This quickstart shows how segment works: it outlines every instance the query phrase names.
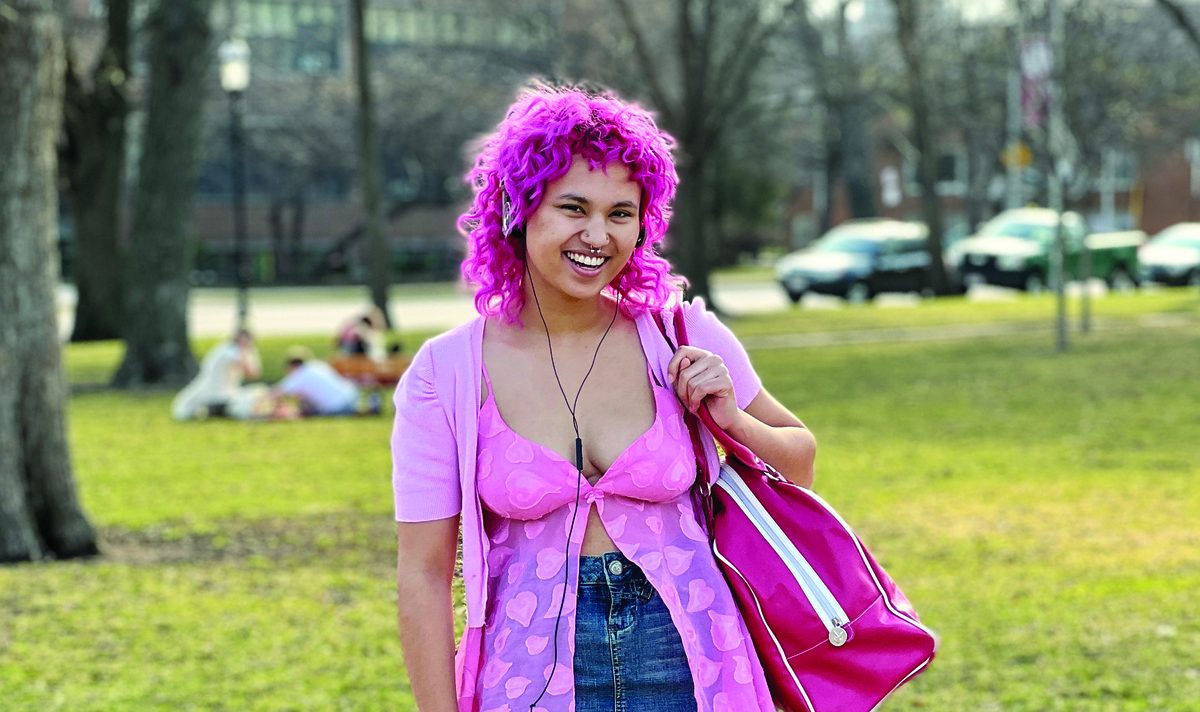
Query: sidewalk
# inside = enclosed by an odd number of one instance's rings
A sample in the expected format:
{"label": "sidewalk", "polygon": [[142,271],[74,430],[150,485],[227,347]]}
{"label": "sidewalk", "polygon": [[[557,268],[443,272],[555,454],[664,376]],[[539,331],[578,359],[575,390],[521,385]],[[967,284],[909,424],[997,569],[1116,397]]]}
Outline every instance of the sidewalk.
{"label": "sidewalk", "polygon": [[[872,329],[746,337],[741,340],[747,350],[762,350],[815,347],[852,344],[888,344],[981,338],[1031,334],[1051,334],[1055,327],[1053,322],[1047,320],[1038,322],[1001,322],[981,324],[959,324],[940,326]],[[1200,320],[1185,315],[1152,314],[1132,319],[1097,318],[1093,320],[1092,329],[1097,332],[1133,331],[1143,329],[1200,327]],[[1076,339],[1079,332],[1073,323],[1071,336]]]}
{"label": "sidewalk", "polygon": [[[335,334],[346,321],[366,310],[369,304],[365,288],[345,287],[308,287],[304,288],[251,289],[249,304],[249,321],[252,331],[261,335]],[[471,296],[450,284],[407,285],[394,288],[390,304],[392,316],[403,330],[443,330],[467,322],[476,315]],[[217,337],[231,334],[236,316],[236,301],[233,289],[191,289],[189,309],[189,331],[191,337]],[[788,307],[788,302],[778,286],[770,282],[721,284],[715,279],[714,290],[724,306],[733,314],[748,314],[781,310]],[[70,337],[76,294],[72,285],[61,285],[58,291],[59,334],[64,341]],[[896,294],[895,304],[902,305],[910,299]],[[812,308],[824,308],[818,299]],[[828,306],[836,306],[832,299]]]}

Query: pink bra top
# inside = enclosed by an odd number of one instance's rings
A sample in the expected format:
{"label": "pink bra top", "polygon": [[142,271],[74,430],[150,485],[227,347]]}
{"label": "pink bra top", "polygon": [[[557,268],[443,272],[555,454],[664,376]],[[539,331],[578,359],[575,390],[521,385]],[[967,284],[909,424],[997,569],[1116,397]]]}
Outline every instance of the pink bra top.
{"label": "pink bra top", "polygon": [[[496,515],[519,520],[535,520],[575,501],[577,472],[573,464],[548,447],[525,438],[508,426],[499,413],[489,376],[483,368],[488,395],[479,414],[479,444],[477,462],[477,491],[484,506]],[[588,503],[613,495],[646,502],[668,502],[686,492],[694,481],[696,466],[690,438],[682,422],[682,406],[671,389],[659,385],[647,370],[656,408],[652,425],[622,452],[595,484],[589,483],[585,477],[579,484],[579,498]]]}

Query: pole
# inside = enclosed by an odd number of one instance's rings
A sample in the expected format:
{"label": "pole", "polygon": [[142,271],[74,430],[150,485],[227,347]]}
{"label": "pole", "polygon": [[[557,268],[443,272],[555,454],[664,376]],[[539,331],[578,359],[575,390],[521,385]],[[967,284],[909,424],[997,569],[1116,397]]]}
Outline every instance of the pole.
{"label": "pole", "polygon": [[1055,247],[1052,253],[1052,271],[1056,294],[1056,321],[1057,349],[1061,352],[1068,350],[1068,339],[1065,284],[1066,280],[1065,260],[1066,254],[1066,243],[1062,215],[1064,207],[1064,176],[1067,166],[1064,154],[1063,95],[1063,53],[1064,49],[1063,14],[1061,0],[1049,0],[1050,39],[1053,61],[1050,82],[1049,146],[1051,158],[1050,203],[1057,216]]}
{"label": "pole", "polygon": [[236,328],[240,330],[246,327],[248,312],[248,266],[246,248],[245,173],[243,139],[243,92],[228,92],[230,109],[230,137],[232,200],[234,224],[234,263],[237,294],[237,309]]}
{"label": "pole", "polygon": [[[1089,241],[1090,235],[1085,231],[1080,248],[1080,270],[1083,287],[1081,295],[1081,332],[1087,334],[1092,330],[1091,286],[1093,275],[1093,257]],[[1107,148],[1102,155],[1102,191],[1101,195],[1103,230],[1116,230],[1113,203],[1112,150]]]}

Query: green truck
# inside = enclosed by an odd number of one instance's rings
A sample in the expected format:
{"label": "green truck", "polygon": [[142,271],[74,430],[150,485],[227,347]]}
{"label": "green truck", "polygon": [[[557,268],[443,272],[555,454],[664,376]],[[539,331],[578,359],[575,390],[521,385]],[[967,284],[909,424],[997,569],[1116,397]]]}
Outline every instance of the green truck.
{"label": "green truck", "polygon": [[[1052,285],[1051,256],[1054,249],[1058,214],[1045,208],[1021,208],[1002,212],[981,226],[974,235],[951,246],[947,260],[965,287],[982,283],[1038,292]],[[1062,217],[1067,249],[1065,269],[1068,280],[1083,279],[1085,247],[1091,253],[1090,277],[1103,279],[1113,290],[1129,290],[1137,286],[1138,264],[1138,249],[1147,239],[1146,234],[1138,230],[1089,234],[1084,218],[1073,212],[1064,212]]]}

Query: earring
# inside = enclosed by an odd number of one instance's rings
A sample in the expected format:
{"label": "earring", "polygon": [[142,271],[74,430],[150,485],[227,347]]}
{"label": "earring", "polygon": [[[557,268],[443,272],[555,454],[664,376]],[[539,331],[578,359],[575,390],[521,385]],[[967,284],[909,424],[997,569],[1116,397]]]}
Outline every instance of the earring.
{"label": "earring", "polygon": [[512,213],[512,207],[511,200],[502,182],[499,190],[501,190],[502,214],[502,233],[506,238],[513,236],[515,228],[515,217]]}
{"label": "earring", "polygon": [[642,226],[637,239],[635,243],[635,248],[641,248],[645,242],[646,238],[646,231],[644,226]]}

